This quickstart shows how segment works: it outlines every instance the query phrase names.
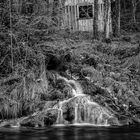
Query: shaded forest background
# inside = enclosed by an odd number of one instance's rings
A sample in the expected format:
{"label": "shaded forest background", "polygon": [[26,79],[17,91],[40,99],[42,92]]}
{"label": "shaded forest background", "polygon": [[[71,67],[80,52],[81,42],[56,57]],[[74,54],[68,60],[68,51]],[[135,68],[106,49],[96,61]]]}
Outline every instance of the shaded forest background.
{"label": "shaded forest background", "polygon": [[[0,1],[0,26],[1,30],[0,34],[1,40],[1,60],[0,66],[1,70],[0,74],[2,77],[8,75],[6,74],[11,73],[14,68],[17,64],[17,62],[23,63],[25,62],[20,62],[25,59],[26,55],[26,54],[23,53],[22,56],[17,58],[17,56],[20,56],[19,51],[20,48],[23,51],[27,50],[32,48],[33,50],[42,43],[42,42],[52,38],[51,35],[63,31],[60,28],[62,14],[63,8],[62,10],[62,5],[64,1],[59,2],[58,0],[52,0],[50,3],[49,0],[10,0]],[[123,0],[125,1],[121,1],[121,31],[124,32],[132,32],[139,31],[140,23],[140,4],[139,0]],[[64,29],[63,32],[66,32],[63,34],[65,38],[69,33],[68,29]],[[112,5],[112,9],[114,9],[113,8],[113,4]],[[112,15],[114,11],[112,10]]]}

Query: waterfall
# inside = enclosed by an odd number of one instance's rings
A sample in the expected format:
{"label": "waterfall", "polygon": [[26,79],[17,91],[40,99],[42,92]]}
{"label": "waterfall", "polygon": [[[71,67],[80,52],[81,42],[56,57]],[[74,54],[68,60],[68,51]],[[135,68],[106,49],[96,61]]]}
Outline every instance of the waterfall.
{"label": "waterfall", "polygon": [[[64,101],[59,101],[59,103],[52,108],[58,109],[58,114],[56,124],[65,124],[66,121],[68,121],[69,124],[75,124],[77,125],[84,124],[98,126],[107,126],[109,125],[108,121],[109,119],[114,117],[114,115],[109,111],[105,108],[99,105],[98,103],[91,101],[90,96],[84,94],[81,86],[78,82],[73,80],[69,80],[61,76],[58,76],[58,79],[64,80],[68,86],[69,85],[72,89],[71,91],[72,96],[71,98],[63,100]],[[66,120],[65,119],[63,115],[64,112],[69,109],[70,110],[70,114],[65,114],[68,116],[65,118],[73,118],[73,121]]]}
{"label": "waterfall", "polygon": [[56,123],[58,124],[62,124],[63,122],[63,113],[62,106],[62,102],[60,102],[58,106],[58,115]]}
{"label": "waterfall", "polygon": [[78,121],[78,104],[76,104],[75,107],[75,116],[74,123],[77,123]]}

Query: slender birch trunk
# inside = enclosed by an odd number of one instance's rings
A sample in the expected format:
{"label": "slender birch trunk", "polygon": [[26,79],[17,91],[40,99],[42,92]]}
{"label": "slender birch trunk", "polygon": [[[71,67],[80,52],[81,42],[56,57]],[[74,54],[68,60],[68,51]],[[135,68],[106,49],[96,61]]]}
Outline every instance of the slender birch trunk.
{"label": "slender birch trunk", "polygon": [[105,3],[105,38],[108,39],[110,38],[110,17],[111,13],[110,4],[110,0],[106,0]]}

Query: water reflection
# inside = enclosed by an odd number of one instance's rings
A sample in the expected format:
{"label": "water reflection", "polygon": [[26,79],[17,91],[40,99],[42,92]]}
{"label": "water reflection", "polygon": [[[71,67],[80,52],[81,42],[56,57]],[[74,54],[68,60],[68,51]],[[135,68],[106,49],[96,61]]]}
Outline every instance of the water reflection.
{"label": "water reflection", "polygon": [[38,129],[20,128],[19,129],[15,128],[0,128],[0,140],[92,140],[90,139],[95,140],[140,140],[140,136],[139,129],[140,131],[140,126],[136,127],[121,127],[115,128],[100,127],[78,126],[60,127],[51,127]]}

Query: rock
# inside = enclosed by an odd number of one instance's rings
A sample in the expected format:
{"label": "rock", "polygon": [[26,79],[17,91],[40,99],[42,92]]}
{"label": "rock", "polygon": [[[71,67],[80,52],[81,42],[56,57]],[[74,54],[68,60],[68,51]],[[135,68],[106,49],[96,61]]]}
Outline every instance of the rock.
{"label": "rock", "polygon": [[57,118],[58,114],[58,110],[56,109],[48,109],[50,110],[46,110],[42,112],[42,111],[37,113],[36,115],[33,115],[27,118],[20,122],[21,127],[22,126],[31,127],[40,127],[52,125],[56,123]]}
{"label": "rock", "polygon": [[134,56],[138,55],[140,52],[140,47],[138,45],[134,45],[136,46],[126,48],[124,47],[120,49],[116,49],[114,52],[115,57],[117,55],[119,59],[122,59]]}
{"label": "rock", "polygon": [[45,113],[44,118],[44,122],[45,126],[47,126],[55,124],[58,116],[58,110],[56,109],[51,109],[46,112],[48,113]]}
{"label": "rock", "polygon": [[55,102],[46,102],[46,104],[43,110],[43,111],[38,112],[20,122],[21,127],[22,126],[33,127],[38,127],[47,126],[55,124],[64,124],[83,123],[87,123],[95,125],[119,125],[119,121],[118,120],[113,114],[113,113],[106,108],[101,106],[97,103],[90,99],[90,96],[89,96],[82,94],[81,95],[67,99],[67,100]]}
{"label": "rock", "polygon": [[105,71],[104,67],[105,66],[99,63],[98,64],[96,68],[97,71],[102,71],[100,72]]}
{"label": "rock", "polygon": [[108,64],[104,64],[104,67],[105,71],[110,72],[111,72],[112,68],[112,66]]}
{"label": "rock", "polygon": [[101,73],[92,67],[86,67],[82,69],[81,72],[83,76],[91,82],[100,82],[101,83],[103,79],[102,74],[103,73]]}
{"label": "rock", "polygon": [[127,125],[132,124],[132,121],[129,119],[122,119],[124,120],[119,120],[121,126],[123,126]]}
{"label": "rock", "polygon": [[104,39],[104,42],[108,44],[109,44],[113,41],[112,40],[108,38],[109,39]]}
{"label": "rock", "polygon": [[110,74],[111,77],[118,81],[120,78],[121,74],[120,73],[116,73],[112,72]]}
{"label": "rock", "polygon": [[0,127],[10,127],[15,126],[19,127],[19,123],[18,120],[13,120],[7,121],[9,120],[5,121],[1,121],[0,123]]}
{"label": "rock", "polygon": [[111,77],[106,77],[103,79],[103,83],[104,87],[109,87],[113,85],[114,81]]}
{"label": "rock", "polygon": [[65,99],[65,94],[62,92],[58,90],[54,91],[49,94],[49,99],[52,101]]}
{"label": "rock", "polygon": [[129,36],[124,36],[123,35],[122,40],[127,42],[131,42],[131,37]]}
{"label": "rock", "polygon": [[64,120],[65,120],[70,123],[73,123],[74,122],[75,114],[74,110],[74,106],[68,106],[70,107],[66,106],[64,107],[63,108],[63,116]]}
{"label": "rock", "polygon": [[112,117],[108,119],[108,123],[112,126],[114,125],[119,126],[120,124],[117,118],[116,117]]}
{"label": "rock", "polygon": [[90,95],[93,96],[97,94],[97,88],[94,84],[87,80],[81,80],[80,83],[82,85],[84,94]]}
{"label": "rock", "polygon": [[140,124],[140,118],[137,116],[133,116],[132,119],[133,123],[136,124]]}
{"label": "rock", "polygon": [[20,122],[21,127],[22,126],[31,127],[40,127],[38,126],[43,127],[44,126],[44,122],[43,117],[37,115],[35,116],[31,116],[27,118]]}
{"label": "rock", "polygon": [[117,117],[115,122],[115,117],[114,116],[114,121],[111,122],[111,120],[108,122],[107,119],[108,121],[110,117],[114,115],[110,112],[110,111],[103,107],[102,107],[98,104],[89,100],[89,97],[85,96],[78,96],[80,97],[75,97],[70,100],[67,101],[63,103],[61,109],[63,113],[62,114],[61,118],[62,118],[70,123],[88,123],[96,125],[107,125],[107,122],[110,123],[118,124],[117,119]]}
{"label": "rock", "polygon": [[96,59],[95,60],[94,56],[90,56],[87,54],[83,54],[82,56],[83,60],[82,58],[82,64],[86,64],[90,66],[94,66],[92,67],[96,68],[98,63]]}
{"label": "rock", "polygon": [[58,103],[57,99],[56,101],[46,101],[45,105],[44,106],[43,110],[46,110],[50,108],[54,108],[52,107]]}

